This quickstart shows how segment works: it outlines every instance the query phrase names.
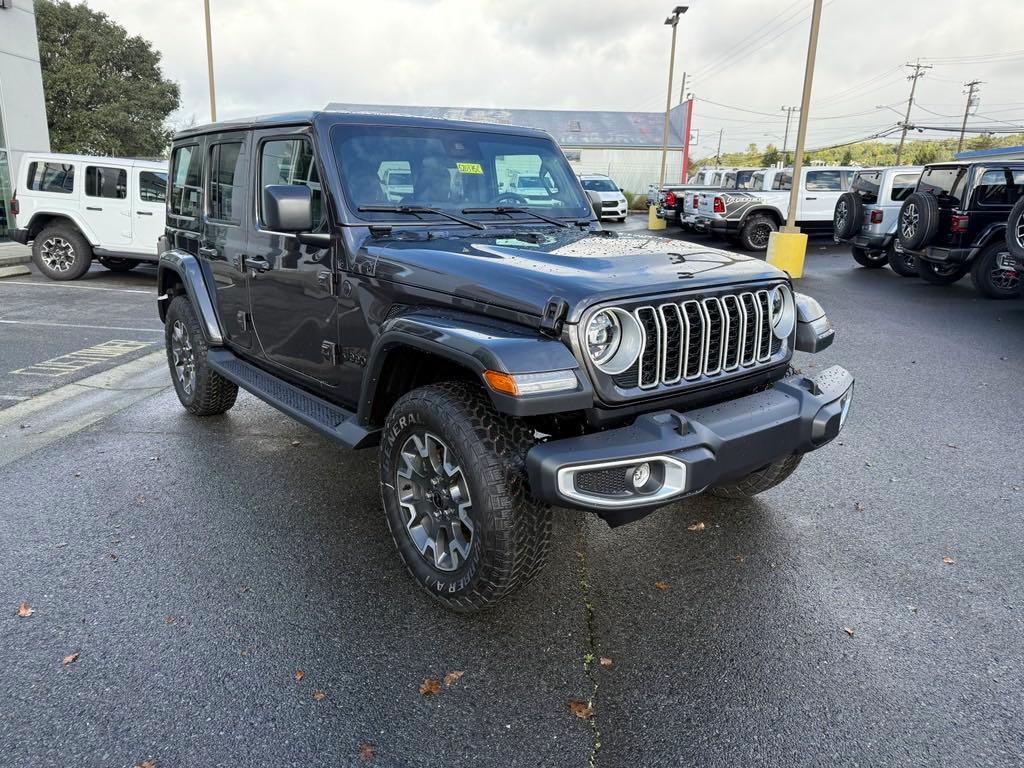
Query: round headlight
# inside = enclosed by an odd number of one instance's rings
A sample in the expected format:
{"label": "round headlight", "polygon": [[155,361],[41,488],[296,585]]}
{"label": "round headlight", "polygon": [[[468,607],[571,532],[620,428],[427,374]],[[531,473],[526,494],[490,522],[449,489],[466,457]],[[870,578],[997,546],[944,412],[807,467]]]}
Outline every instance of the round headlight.
{"label": "round headlight", "polygon": [[587,324],[584,341],[588,354],[595,365],[604,373],[615,375],[623,372],[633,365],[640,353],[642,334],[638,323],[634,317],[624,310],[618,308],[602,309],[593,315]]}
{"label": "round headlight", "polygon": [[792,334],[796,320],[796,311],[794,299],[792,292],[787,285],[779,285],[772,289],[769,294],[772,327],[775,336],[780,339],[788,338]]}

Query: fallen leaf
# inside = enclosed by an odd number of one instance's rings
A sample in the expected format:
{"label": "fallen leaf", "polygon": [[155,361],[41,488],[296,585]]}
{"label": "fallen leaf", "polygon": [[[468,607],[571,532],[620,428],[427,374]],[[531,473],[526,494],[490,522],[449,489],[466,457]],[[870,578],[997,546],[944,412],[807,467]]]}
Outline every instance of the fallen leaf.
{"label": "fallen leaf", "polygon": [[75,472],[74,475],[74,477],[79,478],[81,477],[81,472]]}
{"label": "fallen leaf", "polygon": [[299,682],[301,682],[304,677],[304,671],[300,669],[300,670],[295,671],[294,675],[294,679]]}
{"label": "fallen leaf", "polygon": [[301,445],[300,441],[298,440],[294,440],[289,444],[294,447]]}
{"label": "fallen leaf", "polygon": [[62,661],[63,666],[67,666],[75,662],[79,658],[80,652],[76,652],[64,657]]}
{"label": "fallen leaf", "polygon": [[943,563],[948,565],[956,563],[955,562],[954,558],[948,556],[944,556],[942,559]]}
{"label": "fallen leaf", "polygon": [[440,682],[435,678],[429,677],[424,679],[424,680],[419,688],[420,695],[426,696],[435,695],[439,693],[441,689]]}
{"label": "fallen leaf", "polygon": [[176,622],[176,618],[173,616],[169,615],[165,617],[165,624],[170,625],[174,624]]}
{"label": "fallen leaf", "polygon": [[662,581],[658,581],[654,583],[655,587],[660,590],[666,590],[670,587],[666,582]]}
{"label": "fallen leaf", "polygon": [[318,702],[322,701],[326,697],[326,693],[322,691],[315,691],[313,694],[313,699]]}
{"label": "fallen leaf", "polygon": [[601,656],[599,660],[600,666],[607,668],[613,666],[613,660],[610,658]]}
{"label": "fallen leaf", "polygon": [[134,501],[138,504],[144,504],[146,498],[142,495],[140,494],[135,497]]}
{"label": "fallen leaf", "polygon": [[359,757],[365,761],[372,761],[375,757],[375,749],[373,745],[368,743],[360,743],[358,747]]}
{"label": "fallen leaf", "polygon": [[568,705],[571,712],[577,717],[583,720],[586,720],[593,716],[593,708],[586,702],[579,700],[570,700]]}
{"label": "fallen leaf", "polygon": [[955,449],[959,447],[955,444],[951,443],[947,443],[946,445],[947,447]]}
{"label": "fallen leaf", "polygon": [[22,601],[19,606],[17,612],[17,616],[23,618],[30,617],[35,611],[29,605],[26,601]]}
{"label": "fallen leaf", "polygon": [[738,554],[734,556],[734,558],[737,563],[743,563],[745,559],[744,555],[740,554]]}
{"label": "fallen leaf", "polygon": [[110,553],[110,555],[109,556],[112,561],[116,561],[118,560],[118,556],[114,553]]}
{"label": "fallen leaf", "polygon": [[241,649],[239,652],[240,656],[245,657],[249,655],[249,651],[246,649]]}
{"label": "fallen leaf", "polygon": [[844,632],[850,636],[850,637],[854,637],[855,633],[854,629],[853,629],[849,627],[843,627]]}
{"label": "fallen leaf", "polygon": [[447,673],[444,677],[444,683],[446,687],[450,687],[456,682],[465,674],[464,671],[452,671]]}
{"label": "fallen leaf", "polygon": [[705,524],[701,521],[689,526],[688,525],[688,530],[693,531],[701,531],[705,529]]}
{"label": "fallen leaf", "polygon": [[858,512],[863,511],[864,511],[865,507],[860,502],[856,502],[854,505],[854,510]]}
{"label": "fallen leaf", "polygon": [[133,767],[136,768],[156,768],[156,764],[155,761],[150,760],[146,760]]}

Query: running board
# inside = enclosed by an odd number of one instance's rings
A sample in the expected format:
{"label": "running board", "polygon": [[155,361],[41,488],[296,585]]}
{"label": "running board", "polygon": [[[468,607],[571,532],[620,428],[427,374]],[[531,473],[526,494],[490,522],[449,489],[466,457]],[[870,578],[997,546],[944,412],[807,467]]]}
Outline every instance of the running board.
{"label": "running board", "polygon": [[228,350],[211,348],[206,357],[211,368],[224,377],[296,420],[314,429],[350,449],[370,447],[378,443],[380,430],[361,426],[357,422],[355,413],[294,386],[238,357]]}

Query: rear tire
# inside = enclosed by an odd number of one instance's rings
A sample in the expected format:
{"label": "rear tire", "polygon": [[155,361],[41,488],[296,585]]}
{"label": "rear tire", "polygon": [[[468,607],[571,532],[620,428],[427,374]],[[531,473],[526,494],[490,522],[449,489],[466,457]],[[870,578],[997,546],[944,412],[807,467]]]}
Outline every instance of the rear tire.
{"label": "rear tire", "polygon": [[929,194],[914,192],[905,200],[900,210],[897,223],[897,234],[903,247],[910,250],[916,250],[921,248],[933,238],[938,228],[939,210],[936,198]]}
{"label": "rear tire", "polygon": [[1017,260],[1024,260],[1024,196],[1014,205],[1007,222],[1006,237],[1006,244],[1009,251]]}
{"label": "rear tire", "polygon": [[893,272],[904,278],[918,277],[917,261],[916,257],[905,251],[901,252],[897,251],[894,245],[890,245],[888,252],[888,263]]}
{"label": "rear tire", "polygon": [[133,259],[114,257],[97,257],[100,264],[110,271],[122,273],[130,271],[138,266],[139,262]]}
{"label": "rear tire", "polygon": [[766,251],[771,233],[778,230],[778,224],[771,217],[761,214],[754,214],[747,219],[743,226],[739,236],[742,247],[747,250],[754,251]]}
{"label": "rear tire", "polygon": [[889,260],[888,254],[884,251],[878,251],[870,252],[857,247],[851,247],[851,252],[855,261],[862,266],[868,268],[880,268],[885,266]]}
{"label": "rear tire", "polygon": [[1005,266],[1005,263],[1014,259],[1002,241],[988,245],[976,258],[971,266],[971,279],[977,291],[982,295],[991,299],[1010,299],[1020,297],[1022,288],[1021,283],[1022,274],[1020,268]]}
{"label": "rear tire", "polygon": [[209,348],[189,299],[180,295],[172,299],[165,320],[165,338],[167,355],[172,381],[181,404],[193,415],[205,417],[224,413],[234,405],[239,387],[210,369],[207,359]]}
{"label": "rear tire", "polygon": [[33,242],[32,257],[35,264],[42,274],[53,280],[65,281],[78,279],[89,269],[93,256],[91,247],[85,238],[72,226],[65,224],[49,225],[36,235]]}
{"label": "rear tire", "polygon": [[525,454],[533,444],[533,431],[520,421],[496,411],[481,388],[462,382],[447,382],[420,387],[402,396],[387,415],[380,448],[380,476],[382,500],[389,527],[404,565],[420,587],[451,610],[465,612],[489,608],[533,579],[546,562],[550,541],[552,510],[530,498],[525,472]]}
{"label": "rear tire", "polygon": [[734,482],[711,488],[710,493],[716,497],[731,499],[747,499],[778,485],[787,479],[796,469],[802,461],[802,454],[794,454],[761,468]]}
{"label": "rear tire", "polygon": [[970,269],[970,265],[964,264],[949,265],[939,264],[921,259],[916,259],[918,276],[930,283],[936,285],[950,285],[956,283],[965,276]]}
{"label": "rear tire", "polygon": [[848,239],[854,236],[861,228],[863,217],[863,206],[860,196],[852,192],[845,192],[838,198],[833,217],[833,226],[835,236],[842,239]]}

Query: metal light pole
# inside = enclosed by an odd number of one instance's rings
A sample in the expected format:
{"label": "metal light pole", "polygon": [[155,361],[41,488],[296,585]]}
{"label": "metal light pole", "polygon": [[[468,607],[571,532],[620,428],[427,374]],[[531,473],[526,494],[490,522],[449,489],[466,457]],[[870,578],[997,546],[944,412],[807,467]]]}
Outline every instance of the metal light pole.
{"label": "metal light pole", "polygon": [[666,171],[670,113],[672,105],[672,85],[674,69],[677,29],[679,17],[688,10],[688,6],[676,6],[673,10],[671,15],[666,19],[665,24],[672,27],[671,51],[670,55],[667,96],[663,132],[663,141],[661,165],[659,180],[659,189],[664,187]]}
{"label": "metal light pole", "polygon": [[798,127],[788,214],[785,232],[800,232],[795,226],[795,219],[800,189],[800,182],[812,84],[822,6],[822,0],[814,0],[812,12],[810,35],[806,63],[802,97],[798,120]]}
{"label": "metal light pole", "polygon": [[208,64],[208,76],[211,118],[211,122],[216,122],[217,118],[216,105],[216,97],[213,66],[213,54],[210,9],[210,0],[204,0],[206,40]]}

